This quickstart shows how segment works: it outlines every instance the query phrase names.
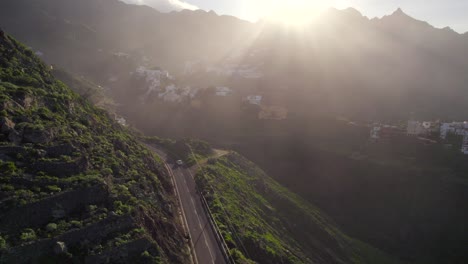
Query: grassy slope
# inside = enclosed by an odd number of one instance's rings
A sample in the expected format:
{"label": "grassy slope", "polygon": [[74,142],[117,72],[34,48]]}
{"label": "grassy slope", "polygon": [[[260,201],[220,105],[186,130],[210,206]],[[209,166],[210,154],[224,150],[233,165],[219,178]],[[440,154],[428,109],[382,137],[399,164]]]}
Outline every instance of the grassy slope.
{"label": "grassy slope", "polygon": [[[9,126],[1,125],[0,148],[0,262],[10,262],[13,258],[17,262],[48,262],[81,261],[102,257],[117,258],[121,261],[130,258],[135,262],[161,262],[184,263],[187,259],[182,235],[178,230],[170,181],[164,173],[157,158],[136,142],[132,136],[109,118],[105,112],[94,107],[51,75],[47,67],[27,48],[0,31],[0,114],[2,122],[8,121]],[[69,251],[64,254],[53,254],[53,246],[56,240],[65,242]],[[98,232],[88,233],[93,227],[97,227]]]}
{"label": "grassy slope", "polygon": [[318,209],[283,187],[269,177],[255,165],[237,154],[232,154],[213,161],[197,174],[197,183],[203,192],[229,246],[237,256],[239,260],[245,258],[262,263],[400,263],[387,255],[372,247],[361,242],[348,237],[337,229],[333,222]]}

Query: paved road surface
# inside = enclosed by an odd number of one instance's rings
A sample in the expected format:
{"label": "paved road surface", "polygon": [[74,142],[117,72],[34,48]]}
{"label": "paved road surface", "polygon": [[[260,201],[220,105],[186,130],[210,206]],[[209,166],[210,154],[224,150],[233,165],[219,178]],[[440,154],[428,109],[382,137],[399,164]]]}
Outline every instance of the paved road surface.
{"label": "paved road surface", "polygon": [[[189,169],[168,164],[169,169],[171,170],[174,177],[175,183],[178,190],[179,196],[188,226],[196,257],[198,264],[227,264],[223,257],[221,249],[218,244],[214,232],[211,227],[202,205],[200,198],[195,187],[195,182]],[[162,151],[153,147],[148,146],[162,158],[167,161],[167,155]]]}

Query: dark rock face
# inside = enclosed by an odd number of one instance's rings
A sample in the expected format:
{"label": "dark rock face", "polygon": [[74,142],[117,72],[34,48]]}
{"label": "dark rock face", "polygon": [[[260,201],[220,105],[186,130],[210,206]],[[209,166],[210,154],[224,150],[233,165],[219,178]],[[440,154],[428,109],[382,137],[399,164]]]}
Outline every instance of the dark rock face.
{"label": "dark rock face", "polygon": [[[91,204],[98,204],[104,201],[108,195],[108,191],[104,185],[98,185],[93,187],[78,189],[74,191],[67,192],[21,207],[10,210],[5,213],[0,213],[0,231],[4,231],[14,227],[19,229],[28,227],[31,228],[40,227],[54,220],[62,214],[66,214],[67,215],[84,206]],[[51,205],[55,205],[52,208]]]}
{"label": "dark rock face", "polygon": [[129,258],[127,257],[132,256],[136,256],[140,255],[142,251],[155,251],[153,254],[157,254],[157,251],[154,250],[154,248],[149,240],[144,238],[125,244],[118,248],[111,250],[106,251],[98,255],[92,256],[87,257],[85,261],[87,263],[98,264],[112,262],[117,262],[121,259]]}
{"label": "dark rock face", "polygon": [[44,150],[46,151],[48,157],[56,158],[62,156],[71,156],[75,153],[79,151],[79,150],[72,145],[70,144],[64,144],[60,145],[48,147]]}
{"label": "dark rock face", "polygon": [[17,144],[21,143],[22,137],[20,133],[14,130],[10,132],[8,136],[8,140],[13,143]]}
{"label": "dark rock face", "polygon": [[25,128],[23,132],[23,143],[27,143],[42,144],[51,142],[53,140],[53,136],[51,132],[47,130],[43,130],[30,128]]}
{"label": "dark rock face", "polygon": [[85,171],[91,166],[86,159],[82,158],[77,160],[69,162],[38,162],[32,165],[31,168],[33,171],[40,172],[44,172],[50,175],[54,176],[61,177],[61,178],[79,174],[80,172]]}
{"label": "dark rock face", "polygon": [[[137,142],[132,135],[115,124],[103,110],[95,107],[81,98],[52,76],[49,67],[41,62],[32,49],[28,49],[6,34],[0,40],[0,73],[0,176],[0,263],[82,263],[89,256],[103,255],[104,263],[140,263],[133,258],[139,258],[143,251],[153,252],[152,256],[160,256],[164,263],[186,263],[185,245],[174,214],[165,209],[174,202],[160,183],[162,175],[155,166],[157,162],[148,157],[147,150]],[[156,220],[163,218],[170,221],[169,227],[159,228],[158,222],[146,227],[139,217],[144,214],[152,214]],[[121,245],[113,242],[125,235],[130,245]],[[148,239],[138,243],[143,237]],[[117,261],[109,260],[115,256]]]}
{"label": "dark rock face", "polygon": [[[115,233],[134,228],[135,226],[132,218],[127,216],[121,217],[117,217],[109,216],[103,220],[94,224],[84,227],[86,228],[72,230],[56,238],[51,238],[13,248],[4,256],[3,260],[7,263],[38,263],[38,259],[42,256],[50,256],[68,252],[67,245],[80,244],[85,247],[87,243],[96,242],[100,242],[101,239],[106,237],[110,234]],[[126,252],[131,252],[136,249],[139,254],[147,248],[151,248],[152,244],[148,241],[148,244],[134,243],[141,240],[137,240],[129,244],[128,248],[133,250],[129,250]],[[97,257],[102,255],[98,255],[96,258],[92,257],[88,260],[88,258],[85,263],[109,263],[109,261],[99,262],[101,258]],[[111,251],[116,256],[120,256],[115,251]],[[113,254],[108,254],[102,253],[106,256],[110,256]]]}
{"label": "dark rock face", "polygon": [[15,127],[15,123],[9,119],[5,117],[1,117],[0,120],[0,133],[4,134],[8,134],[12,131],[13,131]]}
{"label": "dark rock face", "polygon": [[13,157],[17,155],[18,154],[24,155],[27,152],[25,148],[18,146],[1,146],[0,149],[0,154],[2,154],[6,156],[10,156]]}

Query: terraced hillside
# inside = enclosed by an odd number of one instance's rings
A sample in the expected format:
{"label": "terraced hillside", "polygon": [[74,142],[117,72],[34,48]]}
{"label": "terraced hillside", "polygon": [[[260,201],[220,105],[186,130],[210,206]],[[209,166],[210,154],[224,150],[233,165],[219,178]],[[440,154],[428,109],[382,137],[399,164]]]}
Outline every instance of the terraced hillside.
{"label": "terraced hillside", "polygon": [[241,156],[234,153],[211,161],[198,172],[196,178],[197,184],[206,199],[232,254],[238,263],[287,263],[401,263],[401,262],[370,246],[347,236],[340,231],[331,220],[318,209],[280,185],[268,176],[254,164]]}
{"label": "terraced hillside", "polygon": [[143,147],[126,131],[116,123],[102,110],[96,108],[52,76],[50,69],[34,56],[33,52],[0,30],[0,263],[130,263],[176,263],[188,263],[187,249],[176,215],[175,200],[169,178],[165,173],[158,158]]}

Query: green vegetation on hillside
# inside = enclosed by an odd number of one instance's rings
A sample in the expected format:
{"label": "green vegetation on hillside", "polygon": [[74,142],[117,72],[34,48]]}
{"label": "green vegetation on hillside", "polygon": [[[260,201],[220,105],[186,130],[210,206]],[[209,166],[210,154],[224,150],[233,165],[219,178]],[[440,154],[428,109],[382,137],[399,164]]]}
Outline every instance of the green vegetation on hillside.
{"label": "green vegetation on hillside", "polygon": [[59,68],[53,67],[53,69],[51,72],[53,76],[65,83],[68,87],[85,99],[100,108],[107,109],[105,110],[115,111],[115,103],[105,95],[104,88],[88,80],[82,76],[77,76],[70,73],[64,70]]}
{"label": "green vegetation on hillside", "polygon": [[193,139],[172,140],[168,139],[163,139],[156,137],[146,137],[142,139],[151,144],[155,144],[165,149],[171,159],[176,160],[180,160],[184,161],[187,166],[192,166],[196,164],[197,160],[200,160],[208,158],[214,154],[212,148],[207,142],[199,140]]}
{"label": "green vegetation on hillside", "polygon": [[126,131],[109,117],[103,110],[99,110],[52,76],[50,70],[27,48],[12,38],[0,31],[0,223],[0,263],[26,263],[113,262],[126,262],[130,259],[136,263],[185,263],[187,258],[186,246],[179,228],[171,184],[158,158],[142,146]]}
{"label": "green vegetation on hillside", "polygon": [[211,161],[198,172],[196,177],[197,185],[206,198],[210,208],[232,253],[240,263],[251,263],[247,260],[263,263],[400,263],[372,247],[348,237],[338,230],[332,220],[323,214],[320,210],[278,184],[252,163],[237,154],[230,155]]}

